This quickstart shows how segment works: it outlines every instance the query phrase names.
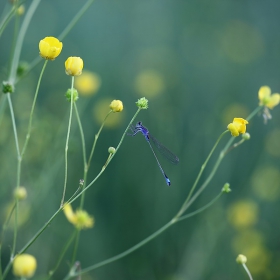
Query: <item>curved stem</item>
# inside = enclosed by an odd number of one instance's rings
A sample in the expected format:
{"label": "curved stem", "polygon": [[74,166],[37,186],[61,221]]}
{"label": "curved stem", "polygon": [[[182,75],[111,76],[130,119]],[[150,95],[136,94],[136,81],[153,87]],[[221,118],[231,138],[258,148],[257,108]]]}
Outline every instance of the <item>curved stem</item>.
{"label": "curved stem", "polygon": [[265,107],[263,106],[259,106],[245,119],[248,121],[252,119],[252,117],[253,117]]}
{"label": "curved stem", "polygon": [[22,47],[23,41],[25,37],[26,32],[29,25],[32,17],[41,0],[33,0],[33,1],[30,5],[25,17],[22,23],[18,38],[16,44],[15,52],[14,53],[13,60],[9,77],[9,82],[12,84],[14,84],[16,79],[16,73],[19,61],[21,51]]}
{"label": "curved stem", "polygon": [[98,132],[95,136],[95,138],[91,151],[87,165],[87,169],[89,168],[92,158],[95,148],[97,141],[102,130],[106,121],[106,120],[108,117],[112,112],[112,110],[110,110],[105,117],[101,126]]}
{"label": "curved stem", "polygon": [[25,152],[30,138],[32,126],[33,116],[36,102],[39,90],[40,85],[41,83],[42,77],[46,67],[48,60],[45,60],[45,62],[42,68],[38,81],[36,89],[35,94],[32,105],[29,118],[28,130],[26,136],[25,142],[23,148],[21,152],[21,156],[22,158]]}
{"label": "curved stem", "polygon": [[68,169],[68,146],[70,133],[71,127],[72,118],[73,106],[73,99],[74,81],[74,76],[72,76],[71,91],[71,99],[70,112],[68,126],[66,141],[65,148],[65,174],[63,191],[61,203],[61,207],[63,206],[66,190],[67,183]]}
{"label": "curved stem", "polygon": [[242,264],[245,270],[248,275],[250,280],[253,280],[253,278],[249,270],[246,265],[247,264]]}
{"label": "curved stem", "polygon": [[226,130],[220,135],[213,147],[205,161],[201,167],[200,171],[190,191],[188,196],[182,206],[175,218],[177,217],[178,219],[185,211],[186,205],[187,205],[195,189],[202,174],[208,162],[216,148],[218,144],[222,138],[228,131],[229,130]]}

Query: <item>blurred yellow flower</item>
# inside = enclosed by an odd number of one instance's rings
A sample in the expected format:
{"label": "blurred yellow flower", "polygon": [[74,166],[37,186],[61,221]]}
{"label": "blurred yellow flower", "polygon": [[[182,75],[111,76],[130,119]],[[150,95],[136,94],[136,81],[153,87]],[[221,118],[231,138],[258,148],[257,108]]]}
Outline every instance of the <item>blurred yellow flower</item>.
{"label": "blurred yellow flower", "polygon": [[20,5],[17,10],[17,14],[18,16],[22,16],[24,14],[25,10],[25,9],[24,5]]}
{"label": "blurred yellow flower", "polygon": [[18,277],[26,278],[30,278],[34,275],[37,265],[36,259],[31,255],[27,254],[23,254],[21,255],[17,255],[14,260],[13,263],[13,274]]}
{"label": "blurred yellow flower", "polygon": [[257,195],[261,198],[268,201],[274,201],[279,199],[280,195],[280,174],[279,167],[277,166],[262,166],[255,171],[252,177],[251,182],[253,190],[255,193]]}
{"label": "blurred yellow flower", "polygon": [[63,45],[57,38],[53,37],[45,37],[44,39],[39,42],[39,45],[40,55],[44,58],[48,60],[54,60],[61,52]]}
{"label": "blurred yellow flower", "polygon": [[68,57],[68,58],[65,62],[65,70],[67,75],[76,76],[78,76],[82,74],[83,64],[83,60],[79,57]]}
{"label": "blurred yellow flower", "polygon": [[14,192],[14,197],[19,200],[23,200],[26,199],[27,195],[27,192],[25,187],[20,186],[20,187],[15,189]]}
{"label": "blurred yellow flower", "polygon": [[[107,115],[109,111],[108,108],[108,104],[110,104],[112,99],[107,98],[97,101],[94,105],[93,109],[93,113],[94,119],[99,123],[97,124],[102,124],[106,115]],[[111,114],[106,120],[104,127],[110,128],[114,128],[119,126],[121,123],[124,117],[124,112],[121,114]]]}
{"label": "blurred yellow flower", "polygon": [[240,133],[244,134],[246,131],[246,125],[249,122],[242,118],[234,118],[232,123],[231,123],[227,126],[228,130],[232,133],[230,134],[235,137],[239,136]]}
{"label": "blurred yellow flower", "polygon": [[257,222],[258,216],[258,208],[257,204],[251,201],[243,200],[242,200],[235,203],[230,206],[227,212],[227,217],[229,222],[235,227],[239,229],[241,228],[245,228],[249,227],[253,225]]}
{"label": "blurred yellow flower", "polygon": [[77,229],[83,229],[92,228],[94,224],[94,218],[87,213],[86,211],[77,209],[74,213],[71,205],[67,203],[66,205],[65,203],[63,210],[66,217],[68,221],[74,225]]}
{"label": "blurred yellow flower", "polygon": [[165,87],[164,79],[161,74],[154,70],[148,70],[144,71],[139,74],[138,75],[135,80],[135,89],[140,96],[154,97],[158,95],[164,91]]}
{"label": "blurred yellow flower", "polygon": [[75,79],[75,86],[81,95],[88,96],[95,94],[99,89],[101,85],[101,79],[99,75],[95,73],[88,71],[83,71],[83,75],[79,76]]}
{"label": "blurred yellow flower", "polygon": [[265,106],[269,108],[270,109],[272,109],[279,104],[280,100],[280,94],[278,93],[271,94],[271,90],[270,87],[266,86],[262,86],[259,90],[258,95],[260,101],[259,104],[261,106]]}
{"label": "blurred yellow flower", "polygon": [[280,129],[278,128],[277,128],[267,134],[265,144],[265,148],[267,152],[271,155],[275,157],[280,157],[280,140],[279,142],[280,136]]}
{"label": "blurred yellow flower", "polygon": [[110,106],[109,106],[112,111],[115,112],[121,112],[123,109],[123,105],[122,101],[118,100],[113,100],[110,104]]}

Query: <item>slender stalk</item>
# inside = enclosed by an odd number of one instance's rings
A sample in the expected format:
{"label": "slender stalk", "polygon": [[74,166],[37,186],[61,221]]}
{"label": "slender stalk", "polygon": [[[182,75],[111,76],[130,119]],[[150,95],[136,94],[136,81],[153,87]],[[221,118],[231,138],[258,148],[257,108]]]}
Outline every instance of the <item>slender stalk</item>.
{"label": "slender stalk", "polygon": [[21,51],[26,32],[35,11],[39,4],[41,0],[33,0],[29,7],[29,8],[23,21],[20,29],[18,38],[17,39],[16,46],[11,67],[11,69],[9,77],[9,82],[14,85],[16,78],[16,73],[19,61]]}
{"label": "slender stalk", "polygon": [[3,118],[4,112],[6,107],[7,95],[5,94],[4,96],[3,94],[0,98],[1,99],[0,102],[0,124]]}
{"label": "slender stalk", "polygon": [[66,140],[65,149],[65,177],[64,182],[63,193],[61,203],[61,207],[63,206],[66,190],[67,183],[68,169],[68,146],[70,133],[71,127],[72,118],[73,106],[73,99],[74,81],[74,76],[72,76],[71,91],[71,100],[70,111],[68,127]]}
{"label": "slender stalk", "polygon": [[26,136],[25,142],[23,148],[21,152],[21,156],[22,158],[25,152],[30,138],[32,126],[33,116],[36,102],[39,90],[40,85],[41,83],[42,77],[46,67],[48,60],[45,60],[45,62],[42,68],[38,81],[36,89],[35,94],[32,105],[29,118],[28,130]]}
{"label": "slender stalk", "polygon": [[175,223],[191,217],[198,214],[202,212],[211,206],[220,198],[223,193],[224,192],[220,192],[212,201],[203,207],[195,211],[176,220],[176,221],[173,219],[151,235],[135,245],[127,250],[119,254],[104,261],[102,261],[96,264],[82,270],[77,273],[71,274],[67,276],[63,279],[65,280],[69,279],[71,278],[96,269],[103,266],[118,260],[130,254],[149,242],[151,241],[165,231]]}
{"label": "slender stalk", "polygon": [[17,8],[17,7],[15,4],[11,9],[9,13],[4,17],[0,24],[0,38],[5,28],[15,13]]}
{"label": "slender stalk", "polygon": [[64,280],[70,279],[71,278],[98,268],[118,260],[130,254],[149,242],[155,238],[171,226],[174,224],[170,221],[165,225],[151,235],[135,245],[129,249],[119,254],[104,261],[98,263],[87,268],[83,269],[77,273],[74,273],[65,277]]}
{"label": "slender stalk", "polygon": [[76,231],[72,231],[74,232],[72,234],[63,248],[61,252],[57,262],[54,268],[50,271],[49,270],[49,274],[47,280],[50,279],[57,270],[66,252],[73,241],[76,235]]}
{"label": "slender stalk", "polygon": [[247,264],[242,264],[245,270],[248,275],[250,280],[253,280],[253,278],[249,270],[246,265]]}
{"label": "slender stalk", "polygon": [[87,10],[94,1],[95,0],[88,0],[81,9],[73,18],[67,26],[58,37],[61,40],[63,40],[67,35],[70,31],[76,24],[82,16]]}
{"label": "slender stalk", "polygon": [[70,267],[72,267],[75,261],[77,253],[79,241],[80,233],[80,229],[76,229],[75,232],[76,232],[76,236],[74,246],[72,257],[71,263]]}
{"label": "slender stalk", "polygon": [[228,131],[229,130],[226,130],[220,135],[213,147],[205,161],[201,167],[200,171],[189,193],[185,201],[175,218],[178,217],[178,218],[185,212],[185,208],[189,201],[195,189],[202,174],[208,162],[216,148],[218,144],[222,138]]}
{"label": "slender stalk", "polygon": [[108,117],[112,112],[112,110],[110,110],[105,117],[101,126],[98,132],[95,136],[95,138],[91,151],[87,165],[87,168],[89,168],[92,158],[96,145],[98,139],[101,132]]}
{"label": "slender stalk", "polygon": [[264,108],[264,106],[259,106],[257,107],[256,107],[254,111],[246,118],[247,121],[251,120],[254,116]]}

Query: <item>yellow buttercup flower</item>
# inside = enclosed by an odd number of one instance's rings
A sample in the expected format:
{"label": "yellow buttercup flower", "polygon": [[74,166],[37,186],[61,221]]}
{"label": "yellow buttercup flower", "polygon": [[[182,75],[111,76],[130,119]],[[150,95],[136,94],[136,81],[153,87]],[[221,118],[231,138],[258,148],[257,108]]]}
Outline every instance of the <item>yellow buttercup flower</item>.
{"label": "yellow buttercup flower", "polygon": [[87,213],[86,211],[82,210],[76,210],[76,212],[74,212],[71,205],[67,203],[66,205],[65,203],[63,210],[66,217],[68,221],[74,225],[77,229],[84,229],[93,227],[94,223],[94,218]]}
{"label": "yellow buttercup flower", "polygon": [[230,123],[227,127],[230,132],[231,132],[232,136],[236,137],[239,136],[240,133],[243,134],[246,132],[246,124],[248,124],[248,121],[242,118],[234,118],[232,123]]}
{"label": "yellow buttercup flower", "polygon": [[67,75],[76,76],[78,76],[82,74],[83,64],[83,60],[79,57],[69,57],[65,62],[65,70]]}
{"label": "yellow buttercup flower", "polygon": [[265,106],[269,108],[270,109],[272,109],[279,104],[280,100],[280,95],[279,93],[275,93],[271,94],[271,90],[270,87],[266,86],[262,86],[259,90],[258,95],[260,101],[259,104],[261,106]]}
{"label": "yellow buttercup flower", "polygon": [[37,265],[37,263],[35,257],[31,255],[27,254],[23,254],[15,257],[13,264],[13,274],[18,277],[29,278],[30,278],[34,275]]}
{"label": "yellow buttercup flower", "polygon": [[87,71],[83,71],[83,75],[79,76],[80,77],[75,78],[75,86],[81,95],[88,96],[95,94],[99,89],[101,85],[101,79],[99,75],[93,72]]}
{"label": "yellow buttercup flower", "polygon": [[113,100],[110,105],[110,109],[114,112],[121,112],[123,109],[123,105],[122,101],[118,100]]}
{"label": "yellow buttercup flower", "polygon": [[44,58],[48,60],[54,60],[61,52],[63,45],[57,38],[53,37],[45,37],[44,39],[39,42],[39,45],[40,55]]}

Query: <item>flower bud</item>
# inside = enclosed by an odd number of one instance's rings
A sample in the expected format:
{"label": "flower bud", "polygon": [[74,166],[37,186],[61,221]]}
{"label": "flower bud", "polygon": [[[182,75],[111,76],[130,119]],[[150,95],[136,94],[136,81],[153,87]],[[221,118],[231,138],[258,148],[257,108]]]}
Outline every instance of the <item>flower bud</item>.
{"label": "flower bud", "polygon": [[246,124],[248,124],[248,121],[242,118],[234,118],[232,123],[230,123],[227,127],[228,129],[231,133],[233,137],[235,137],[239,136],[240,133],[243,134],[246,132]]}
{"label": "flower bud", "polygon": [[26,73],[29,68],[29,64],[26,62],[20,62],[17,69],[17,76],[20,77],[24,74]]}
{"label": "flower bud", "polygon": [[239,254],[236,259],[236,262],[240,264],[245,264],[247,261],[247,257],[241,254]]}
{"label": "flower bud", "polygon": [[25,200],[27,196],[27,192],[25,188],[21,186],[21,187],[15,189],[14,192],[14,197],[19,200]]}
{"label": "flower bud", "polygon": [[148,107],[148,100],[144,97],[143,97],[137,101],[136,104],[138,108],[143,109],[147,109]]}
{"label": "flower bud", "polygon": [[2,91],[4,94],[9,93],[13,93],[14,91],[14,85],[7,81],[3,81],[2,84]]}
{"label": "flower bud", "polygon": [[82,74],[83,64],[83,60],[79,57],[69,57],[65,62],[65,70],[67,75],[76,76],[78,76]]}
{"label": "flower bud", "polygon": [[224,193],[228,193],[231,192],[230,185],[229,183],[225,183],[222,189],[223,194]]}
{"label": "flower bud", "polygon": [[24,5],[20,5],[17,10],[17,14],[18,16],[22,16],[24,14],[25,10],[25,9]]}
{"label": "flower bud", "polygon": [[18,277],[26,278],[30,278],[34,275],[37,265],[36,259],[31,255],[27,254],[23,254],[15,257],[13,264],[13,274]]}
{"label": "flower bud", "polygon": [[110,147],[109,146],[108,151],[110,154],[114,154],[116,150],[114,147]]}
{"label": "flower bud", "polygon": [[242,136],[243,139],[245,140],[249,140],[250,138],[250,134],[248,133],[244,133]]}
{"label": "flower bud", "polygon": [[[73,89],[73,102],[77,101],[79,97],[78,92],[74,87]],[[66,99],[70,102],[71,102],[71,96],[72,90],[70,89],[68,89],[65,94]]]}
{"label": "flower bud", "polygon": [[50,60],[54,60],[61,52],[63,45],[57,38],[53,37],[46,37],[40,41],[39,44],[40,55],[45,59]]}
{"label": "flower bud", "polygon": [[122,101],[118,100],[113,100],[110,105],[110,109],[114,112],[121,112],[123,109],[123,105]]}

